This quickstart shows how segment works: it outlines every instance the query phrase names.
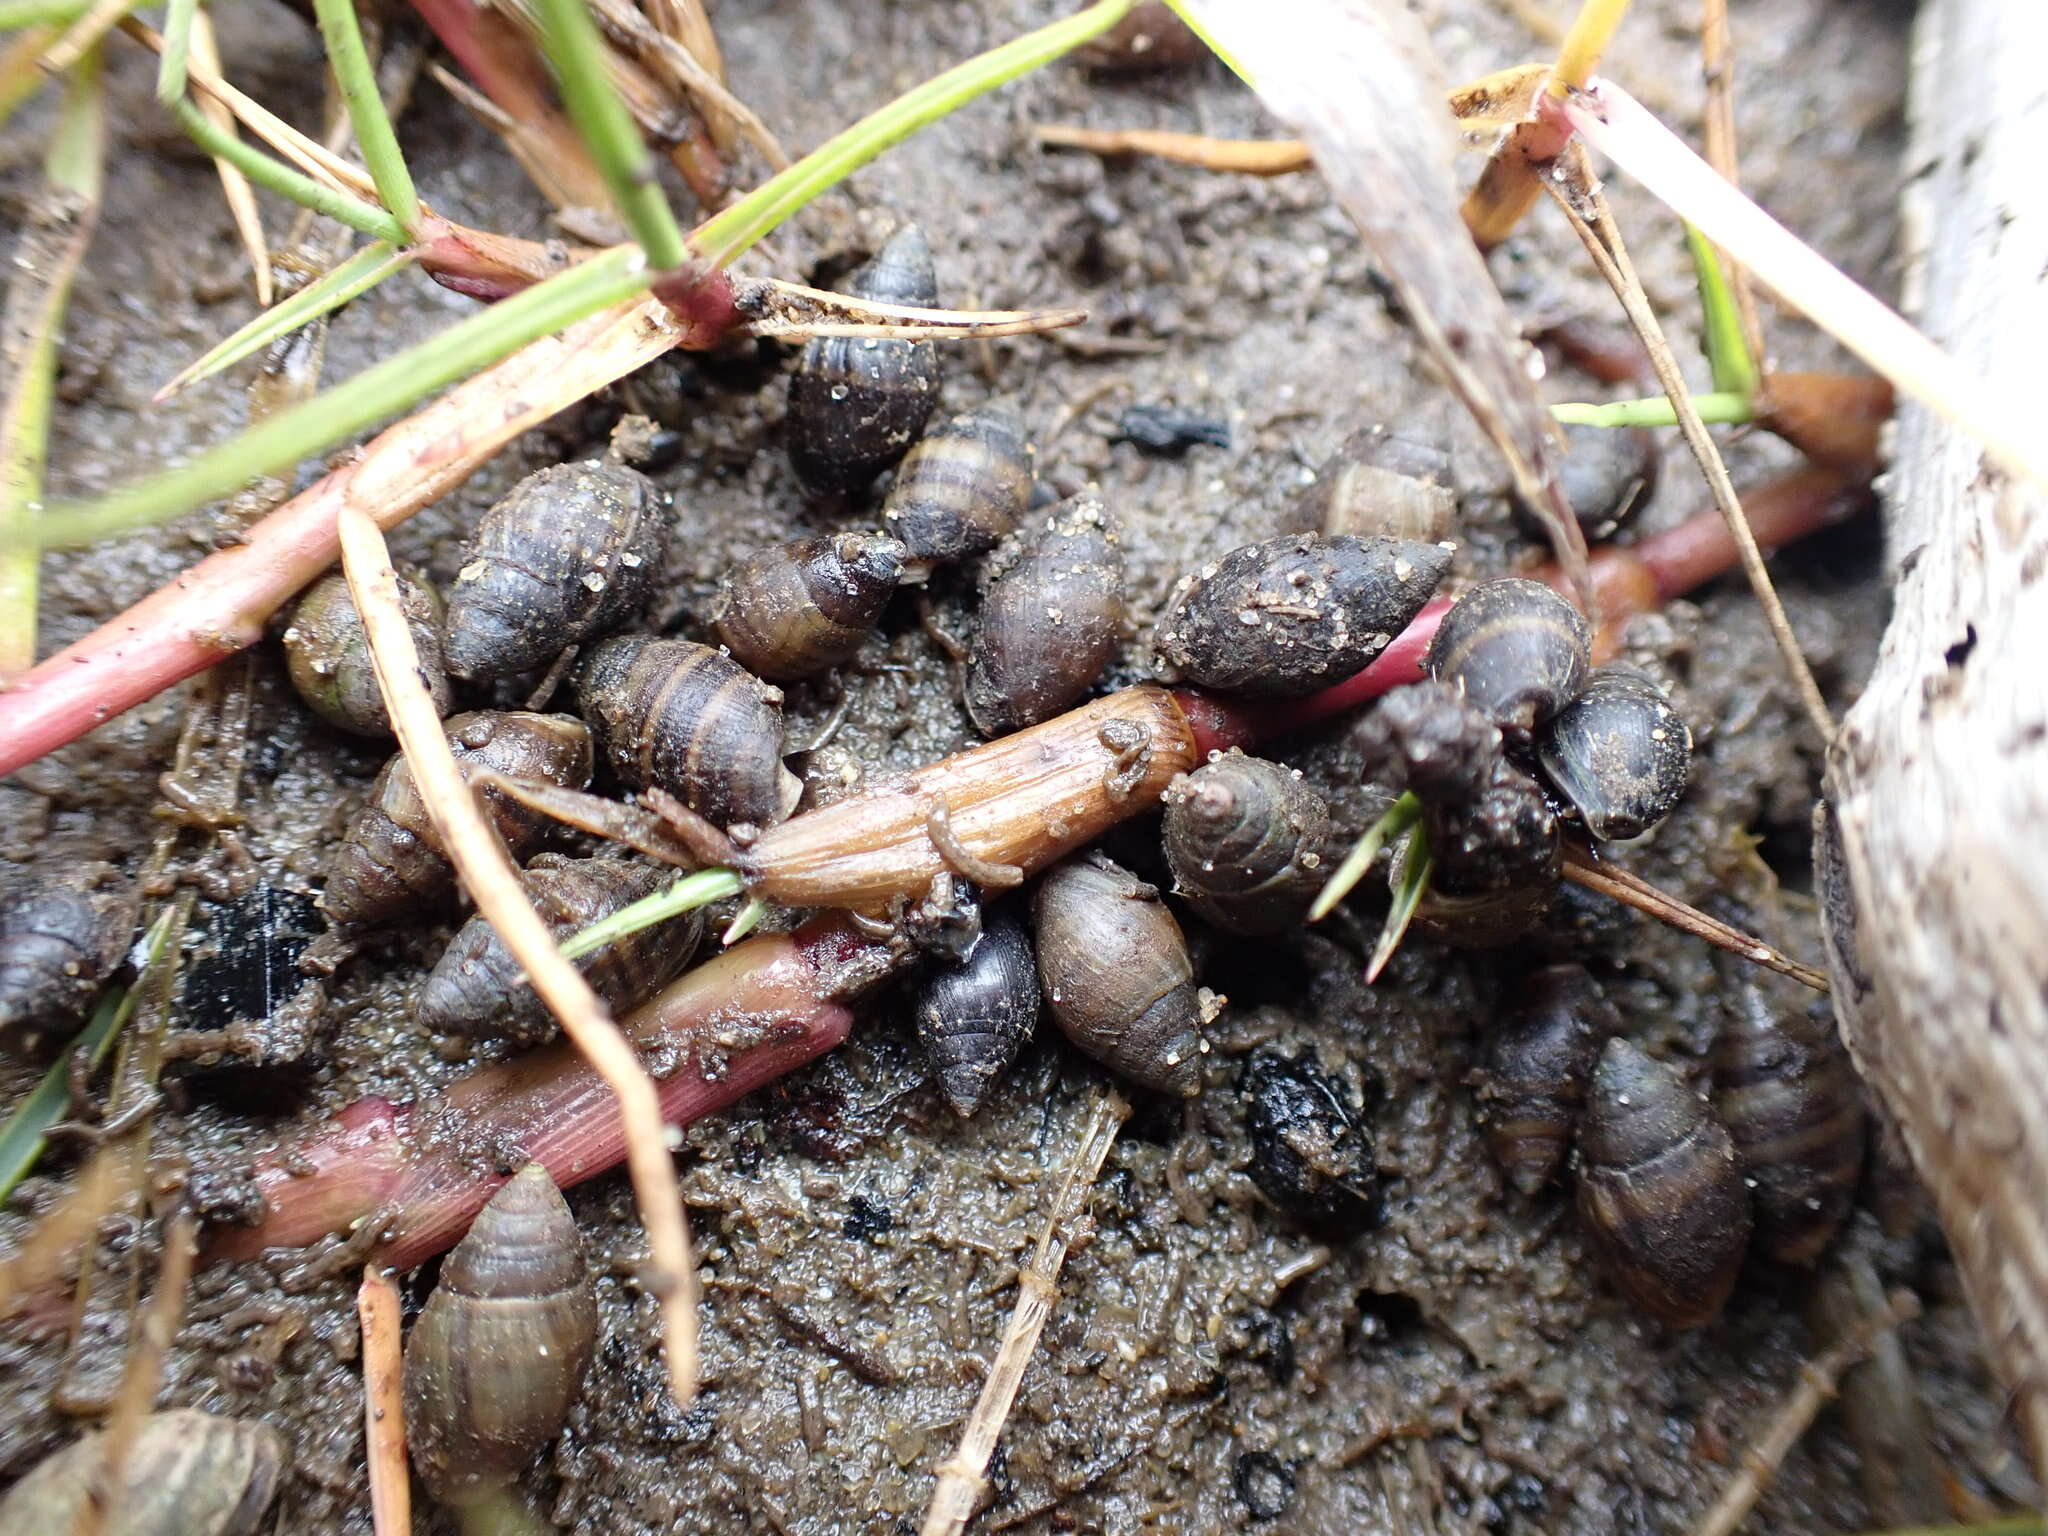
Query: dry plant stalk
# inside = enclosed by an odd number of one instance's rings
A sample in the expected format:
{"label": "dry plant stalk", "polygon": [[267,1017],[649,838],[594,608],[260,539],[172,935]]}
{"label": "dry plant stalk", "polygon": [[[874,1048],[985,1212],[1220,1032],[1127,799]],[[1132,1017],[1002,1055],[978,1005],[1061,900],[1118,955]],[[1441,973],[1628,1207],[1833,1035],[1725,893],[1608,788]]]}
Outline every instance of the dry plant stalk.
{"label": "dry plant stalk", "polygon": [[1824,744],[1834,737],[1835,723],[1790,626],[1725,465],[1690,396],[1671,347],[1653,313],[1599,185],[1580,147],[1572,144],[1558,162],[1561,178],[1544,177],[1543,186],[1555,198],[1601,274],[1617,295],[1646,350],[1660,385],[1672,402],[1680,428],[1736,544],[1745,573],[1765,615],[1807,715]]}
{"label": "dry plant stalk", "polygon": [[1763,1436],[1742,1454],[1739,1471],[1693,1532],[1695,1536],[1734,1536],[1769,1486],[1782,1463],[1835,1392],[1840,1376],[1867,1356],[1882,1336],[1918,1316],[1922,1308],[1912,1292],[1893,1292],[1882,1309],[1848,1329],[1835,1345],[1813,1360],[1801,1363],[1798,1383],[1780,1407]]}
{"label": "dry plant stalk", "polygon": [[[274,287],[268,247],[253,189],[243,172],[229,162],[218,158],[214,162],[234,224],[251,261],[258,304],[267,308],[273,303]],[[193,12],[189,42],[190,58],[217,75],[221,66],[214,29],[207,11],[202,6]],[[232,111],[216,98],[207,95],[197,107],[225,133],[236,133]]]}
{"label": "dry plant stalk", "polygon": [[[196,1250],[197,1222],[182,1200],[163,1225],[163,1251],[156,1288],[140,1320],[105,1432],[101,1485],[116,1490],[123,1486],[119,1471],[145,1415],[150,1411],[161,1383],[161,1361],[180,1324]],[[119,1512],[93,1503],[82,1509],[72,1536],[98,1532],[108,1514]]]}
{"label": "dry plant stalk", "polygon": [[362,1343],[365,1439],[374,1536],[408,1536],[412,1529],[401,1382],[400,1303],[398,1288],[390,1273],[374,1264],[365,1268],[357,1297]]}
{"label": "dry plant stalk", "polygon": [[1564,879],[1615,900],[1737,956],[1784,975],[1824,994],[1830,990],[1828,975],[1789,958],[1753,936],[1718,921],[1621,866],[1596,861],[1593,855],[1567,844],[1562,871]]}
{"label": "dry plant stalk", "polygon": [[[1732,47],[1729,35],[1727,0],[1702,0],[1701,42],[1702,68],[1706,88],[1705,135],[1707,161],[1733,186],[1741,187],[1735,134]],[[1759,371],[1767,368],[1765,341],[1747,269],[1716,250],[1734,297],[1744,344]]]}
{"label": "dry plant stalk", "polygon": [[640,1283],[658,1299],[663,1313],[671,1389],[679,1406],[693,1398],[697,1376],[697,1285],[676,1177],[664,1135],[655,1085],[581,973],[561,954],[549,929],[530,903],[503,845],[481,813],[456,763],[426,689],[382,533],[367,511],[346,503],[337,518],[345,573],[364,624],[386,709],[436,832],[479,911],[490,922],[578,1050],[615,1093],[626,1130],[628,1166],[652,1256]]}
{"label": "dry plant stalk", "polygon": [[1059,1295],[1057,1280],[1068,1249],[1067,1228],[1077,1215],[1131,1107],[1114,1089],[1105,1089],[1091,1110],[1030,1262],[1018,1273],[1019,1295],[995,1361],[965,1427],[957,1452],[940,1470],[935,1490],[921,1528],[921,1536],[961,1536],[986,1485],[985,1472],[1035,1347]]}
{"label": "dry plant stalk", "polygon": [[1312,169],[1314,162],[1306,144],[1300,140],[1234,140],[1161,130],[1100,130],[1065,124],[1040,124],[1033,131],[1041,145],[1078,149],[1104,156],[1147,155],[1216,172],[1272,176]]}

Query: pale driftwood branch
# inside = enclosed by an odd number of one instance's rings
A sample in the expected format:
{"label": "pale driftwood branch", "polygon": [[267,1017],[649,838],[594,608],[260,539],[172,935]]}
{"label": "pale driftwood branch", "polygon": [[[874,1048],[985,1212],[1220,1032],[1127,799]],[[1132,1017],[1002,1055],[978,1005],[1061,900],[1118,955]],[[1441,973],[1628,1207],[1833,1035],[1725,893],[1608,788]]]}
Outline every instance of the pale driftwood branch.
{"label": "pale driftwood branch", "polygon": [[[2048,1452],[2048,682],[2048,494],[2014,482],[1978,443],[1915,404],[1902,408],[1888,499],[1888,557],[1897,574],[1894,613],[1874,675],[1830,753],[1816,843],[1837,1012],[1850,1051],[1927,1181],[2037,1467]],[[1911,268],[1907,306],[1955,358],[2015,405],[2033,401],[2048,339],[2048,189],[2038,166],[2048,111],[2038,66],[2048,47],[2048,11],[2016,0],[1926,0],[1918,19],[1906,219]]]}

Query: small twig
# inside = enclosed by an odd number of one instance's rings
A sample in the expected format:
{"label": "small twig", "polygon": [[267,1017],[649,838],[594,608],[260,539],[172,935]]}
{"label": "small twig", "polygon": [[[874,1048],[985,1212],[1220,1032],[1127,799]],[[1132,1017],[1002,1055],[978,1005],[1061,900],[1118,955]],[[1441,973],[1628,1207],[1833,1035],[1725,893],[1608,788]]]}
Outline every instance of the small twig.
{"label": "small twig", "polygon": [[1069,1224],[1076,1218],[1130,1107],[1114,1090],[1105,1090],[1089,1115],[1030,1262],[1019,1272],[1019,1295],[995,1361],[962,1434],[958,1451],[941,1468],[920,1536],[959,1536],[973,1515],[975,1503],[986,1486],[985,1472],[1039,1337],[1058,1298],[1058,1276],[1067,1254]]}
{"label": "small twig", "polygon": [[[1702,0],[1701,59],[1706,92],[1705,131],[1707,161],[1735,188],[1741,185],[1736,144],[1733,91],[1733,53],[1729,35],[1727,0]],[[1753,289],[1745,267],[1722,258],[1733,295],[1745,349],[1758,368],[1767,367],[1763,336]]]}
{"label": "small twig", "polygon": [[1738,1473],[1696,1528],[1693,1536],[1731,1536],[1744,1522],[1776,1474],[1777,1469],[1833,1394],[1840,1374],[1864,1358],[1881,1336],[1920,1315],[1920,1302],[1911,1292],[1900,1290],[1890,1296],[1884,1309],[1847,1330],[1837,1343],[1814,1360],[1801,1364],[1798,1381],[1757,1443],[1744,1452]]}
{"label": "small twig", "polygon": [[[274,288],[269,251],[254,193],[245,174],[232,161],[216,157],[215,164],[232,220],[251,262],[258,303],[267,308],[273,300]],[[203,10],[195,10],[190,18],[187,66],[192,60],[217,73],[221,64],[211,19]],[[198,107],[225,135],[234,136],[233,115],[218,99],[206,98]],[[166,61],[173,59],[167,48]]]}
{"label": "small twig", "polygon": [[1543,184],[1559,204],[1585,248],[1622,303],[1649,356],[1654,372],[1672,403],[1680,429],[1734,538],[1743,568],[1778,645],[1806,713],[1824,744],[1834,739],[1835,723],[1800,649],[1719,452],[1694,405],[1669,344],[1649,304],[1598,183],[1592,175],[1582,151],[1573,145],[1557,163],[1563,179],[1544,177]]}
{"label": "small twig", "polygon": [[1567,843],[1562,874],[1567,880],[1620,902],[1735,955],[1785,975],[1823,994],[1830,989],[1826,974],[1795,961],[1760,940],[1711,917],[1620,866],[1600,863],[1584,850]]}
{"label": "small twig", "polygon": [[112,27],[121,21],[137,0],[99,0],[43,55],[42,68],[53,74],[60,74],[72,68],[89,51],[101,41]]}
{"label": "small twig", "polygon": [[630,31],[634,43],[657,57],[658,66],[675,84],[695,98],[713,142],[720,150],[729,150],[735,125],[777,172],[792,163],[778,139],[757,114],[729,90],[723,82],[718,51],[708,18],[696,0],[676,9],[695,14],[681,17],[678,37],[661,28],[663,6],[656,7],[652,26],[636,7],[623,0],[594,0],[607,23]]}
{"label": "small twig", "polygon": [[777,279],[763,279],[743,284],[738,300],[750,336],[804,339],[817,336],[868,337],[913,340],[973,339],[1051,331],[1080,324],[1088,318],[1086,309],[965,311],[923,308],[861,299]]}
{"label": "small twig", "polygon": [[[149,1412],[160,1386],[162,1359],[182,1320],[196,1246],[197,1221],[182,1198],[163,1224],[163,1248],[156,1289],[139,1319],[104,1435],[99,1486],[115,1490],[125,1487],[118,1472],[144,1416]],[[96,1508],[89,1529],[98,1531],[101,1519],[119,1510],[119,1503],[102,1512]]]}
{"label": "small twig", "polygon": [[348,504],[338,518],[344,570],[367,635],[386,708],[432,824],[480,914],[489,921],[577,1048],[616,1095],[627,1134],[627,1162],[653,1259],[641,1280],[663,1308],[671,1387],[678,1405],[687,1405],[695,1393],[697,1370],[697,1281],[672,1160],[663,1133],[655,1085],[581,973],[563,955],[524,890],[502,842],[485,820],[451,752],[424,683],[382,533],[367,512]]}
{"label": "small twig", "polygon": [[398,1287],[389,1272],[373,1264],[364,1269],[357,1300],[362,1346],[365,1436],[374,1536],[407,1536],[412,1530],[401,1381],[400,1302]]}
{"label": "small twig", "polygon": [[1314,162],[1306,143],[1300,140],[1233,140],[1186,133],[1143,129],[1101,130],[1066,124],[1040,124],[1034,130],[1037,141],[1043,145],[1078,149],[1105,156],[1147,155],[1212,171],[1274,176],[1311,169]]}

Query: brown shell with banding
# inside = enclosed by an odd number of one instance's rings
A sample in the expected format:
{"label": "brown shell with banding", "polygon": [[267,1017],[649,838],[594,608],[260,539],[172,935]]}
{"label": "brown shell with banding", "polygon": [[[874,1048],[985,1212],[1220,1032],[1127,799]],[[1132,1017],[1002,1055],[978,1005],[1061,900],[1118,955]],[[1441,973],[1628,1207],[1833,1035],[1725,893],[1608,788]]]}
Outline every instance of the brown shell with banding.
{"label": "brown shell with banding", "polygon": [[[403,755],[392,757],[373,784],[367,803],[352,820],[331,863],[320,906],[336,923],[379,924],[443,899],[455,888],[455,869],[443,851]],[[575,717],[520,712],[470,712],[445,721],[444,730],[459,767],[487,769],[504,776],[581,789],[589,783],[593,766],[591,732]],[[547,827],[542,814],[492,791],[480,797],[488,816],[516,859],[532,849]]]}
{"label": "brown shell with banding", "polygon": [[1068,1040],[1115,1072],[1141,1085],[1188,1098],[1200,1092],[1203,1011],[1185,938],[1155,888],[1097,854],[1061,864],[1044,878],[1034,900],[1038,968],[1045,1005]]}
{"label": "brown shell with banding", "polygon": [[885,529],[904,544],[912,570],[966,559],[990,551],[1019,524],[1029,503],[1033,481],[1033,457],[1020,420],[1007,406],[992,404],[955,416],[922,437],[903,460],[883,504]]}
{"label": "brown shell with banding", "polygon": [[1168,786],[1161,836],[1177,892],[1202,919],[1225,931],[1249,935],[1278,933],[1301,924],[1326,876],[1323,855],[1329,832],[1328,803],[1294,771],[1234,749]]}
{"label": "brown shell with banding", "polygon": [[779,682],[810,677],[850,659],[870,635],[902,576],[906,550],[896,539],[873,533],[847,532],[801,539],[760,551],[729,570],[708,616],[716,635],[735,660],[758,677]]}
{"label": "brown shell with banding", "polygon": [[660,788],[717,826],[770,826],[786,817],[802,787],[783,766],[782,695],[715,650],[683,639],[625,635],[598,644],[578,668],[578,698],[614,775],[630,789]]}
{"label": "brown shell with banding", "polygon": [[1448,455],[1434,447],[1372,427],[1350,434],[1321,466],[1314,481],[1294,500],[1294,525],[1328,535],[1379,536],[1434,544],[1452,535],[1456,514],[1456,493]]}
{"label": "brown shell with banding", "polygon": [[138,911],[136,889],[110,865],[95,863],[69,868],[42,868],[15,881],[0,898],[0,1040],[29,1052],[39,1051],[46,1037],[75,1027],[126,953],[134,935]]}
{"label": "brown shell with banding", "polygon": [[476,1502],[508,1483],[561,1431],[596,1346],[598,1305],[573,1217],[545,1167],[530,1163],[492,1198],[442,1265],[438,1285],[414,1324],[404,1350],[403,1387],[408,1447],[419,1476],[438,1501],[458,1507]]}
{"label": "brown shell with banding", "polygon": [[[289,679],[309,707],[335,727],[356,735],[388,737],[393,733],[372,662],[367,635],[344,576],[333,574],[316,583],[301,597],[281,638]],[[418,655],[419,673],[438,716],[446,716],[454,697],[442,657],[440,600],[431,587],[400,573],[397,580],[400,607]]]}
{"label": "brown shell with banding", "polygon": [[1472,587],[1444,616],[1426,656],[1429,676],[1457,688],[1478,711],[1504,731],[1527,733],[1558,712],[1581,692],[1590,666],[1591,629],[1583,615],[1551,587],[1525,578],[1503,578]]}
{"label": "brown shell with banding", "polygon": [[0,1500],[0,1531],[26,1536],[90,1528],[105,1536],[249,1536],[265,1527],[265,1519],[290,1461],[282,1435],[262,1421],[224,1417],[185,1407],[143,1415],[120,1460],[118,1489],[108,1490],[103,1480],[108,1448],[106,1430],[94,1431],[35,1465]]}
{"label": "brown shell with banding", "polygon": [[1618,1287],[1647,1313],[1674,1328],[1700,1327],[1717,1316],[1735,1286],[1753,1225],[1751,1198],[1728,1131],[1705,1100],[1674,1072],[1623,1038],[1610,1039],[1597,1064],[1577,1143],[1577,1209],[1588,1244]]}
{"label": "brown shell with banding", "polygon": [[1582,965],[1564,964],[1542,968],[1522,978],[1514,990],[1514,1003],[1494,1028],[1477,1081],[1489,1148],[1509,1185],[1531,1197],[1561,1173],[1586,1099],[1590,1078],[1603,1041],[1619,1031],[1620,1017],[1600,986]]}

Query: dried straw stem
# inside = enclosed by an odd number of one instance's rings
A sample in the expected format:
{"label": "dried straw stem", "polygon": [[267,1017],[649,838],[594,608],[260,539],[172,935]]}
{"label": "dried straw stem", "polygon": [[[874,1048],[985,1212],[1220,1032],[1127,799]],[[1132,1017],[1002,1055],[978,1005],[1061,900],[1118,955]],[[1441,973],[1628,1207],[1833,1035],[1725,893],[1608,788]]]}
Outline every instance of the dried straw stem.
{"label": "dried straw stem", "polygon": [[412,1529],[401,1387],[400,1302],[397,1285],[389,1272],[373,1264],[365,1268],[358,1294],[358,1313],[362,1342],[365,1441],[375,1536],[407,1536]]}
{"label": "dried straw stem", "polygon": [[[1727,0],[1702,0],[1701,43],[1702,67],[1706,91],[1705,138],[1707,161],[1733,186],[1740,187],[1734,116],[1733,55],[1727,16]],[[1765,344],[1753,288],[1746,268],[1716,248],[1734,296],[1745,347],[1759,370],[1766,366]]]}
{"label": "dried straw stem", "polygon": [[581,973],[560,952],[546,924],[532,907],[502,843],[484,819],[449,749],[441,723],[419,674],[418,657],[399,604],[397,581],[381,531],[368,512],[345,504],[337,518],[344,566],[356,607],[362,615],[382,693],[403,752],[440,840],[476,905],[523,967],[570,1040],[617,1097],[626,1135],[626,1157],[653,1259],[641,1279],[663,1308],[671,1386],[678,1405],[692,1400],[697,1379],[697,1284],[675,1173],[665,1142],[655,1085]]}
{"label": "dried straw stem", "polygon": [[[160,1386],[162,1357],[180,1327],[196,1248],[197,1221],[182,1199],[164,1223],[163,1249],[156,1289],[141,1316],[104,1435],[99,1487],[122,1490],[121,1466],[145,1415],[150,1411]],[[73,1529],[73,1534],[99,1531],[107,1515],[119,1513],[118,1504],[111,1509],[89,1500]]]}

